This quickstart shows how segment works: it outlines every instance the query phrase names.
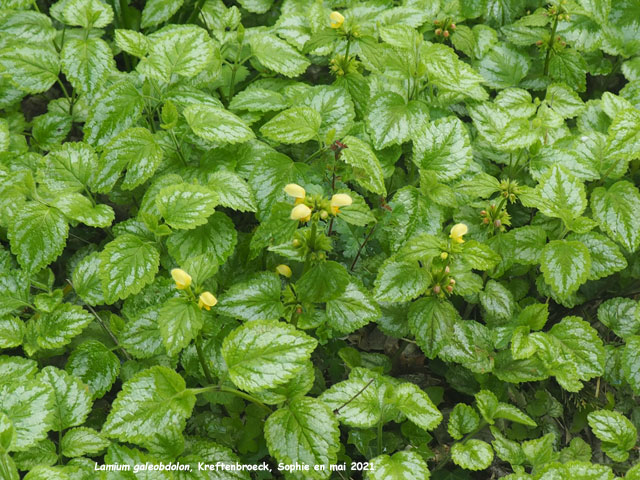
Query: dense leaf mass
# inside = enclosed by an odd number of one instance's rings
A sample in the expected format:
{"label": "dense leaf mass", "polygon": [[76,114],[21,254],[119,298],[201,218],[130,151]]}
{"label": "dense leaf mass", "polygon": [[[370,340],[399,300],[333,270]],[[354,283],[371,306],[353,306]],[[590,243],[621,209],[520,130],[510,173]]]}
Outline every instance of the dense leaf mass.
{"label": "dense leaf mass", "polygon": [[[640,480],[640,0],[4,0],[0,2],[0,480],[51,480],[356,479],[375,480],[590,480]],[[106,471],[112,465],[159,465],[183,465],[183,470]],[[221,464],[267,467],[264,471],[201,469]]]}

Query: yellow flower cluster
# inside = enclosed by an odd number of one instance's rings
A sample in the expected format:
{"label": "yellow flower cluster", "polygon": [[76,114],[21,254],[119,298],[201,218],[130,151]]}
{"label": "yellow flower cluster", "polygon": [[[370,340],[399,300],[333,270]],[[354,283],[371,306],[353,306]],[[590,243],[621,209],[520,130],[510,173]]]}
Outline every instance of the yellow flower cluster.
{"label": "yellow flower cluster", "polygon": [[[296,199],[294,208],[291,210],[290,219],[302,222],[306,222],[310,221],[313,210],[309,206],[304,203],[306,196],[306,192],[304,188],[296,184],[287,184],[284,188],[285,192],[290,196]],[[341,193],[333,195],[330,201],[330,207],[332,215],[336,215],[340,212],[339,207],[348,206],[353,203],[353,199],[348,194]],[[329,213],[323,208],[320,214],[320,218],[326,219]]]}
{"label": "yellow flower cluster", "polygon": [[[176,284],[176,288],[180,290],[186,290],[190,288],[192,281],[192,277],[185,271],[179,268],[175,268],[170,271],[172,277]],[[209,310],[213,306],[217,304],[217,299],[211,292],[205,291],[199,296],[198,305],[199,308]]]}

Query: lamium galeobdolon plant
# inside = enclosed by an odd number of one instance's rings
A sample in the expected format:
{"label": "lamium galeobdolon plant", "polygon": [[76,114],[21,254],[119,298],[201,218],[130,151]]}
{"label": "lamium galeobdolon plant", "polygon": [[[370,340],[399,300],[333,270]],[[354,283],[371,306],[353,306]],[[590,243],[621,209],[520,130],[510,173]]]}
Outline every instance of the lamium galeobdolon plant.
{"label": "lamium galeobdolon plant", "polygon": [[372,479],[638,480],[640,408],[640,0],[344,0],[59,0],[2,0],[0,11],[0,474],[1,480],[230,479]]}

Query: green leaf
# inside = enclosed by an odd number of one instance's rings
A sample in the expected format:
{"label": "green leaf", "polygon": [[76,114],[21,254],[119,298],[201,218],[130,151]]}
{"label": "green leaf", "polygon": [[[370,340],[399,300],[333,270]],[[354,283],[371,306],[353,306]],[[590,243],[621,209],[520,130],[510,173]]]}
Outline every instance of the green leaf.
{"label": "green leaf", "polygon": [[103,427],[102,433],[125,442],[139,443],[149,441],[159,434],[169,431],[176,431],[181,432],[185,426],[186,419],[190,417],[196,400],[195,394],[186,387],[184,379],[173,370],[163,366],[154,366],[138,373],[125,383],[112,404],[112,408]]}
{"label": "green leaf", "polygon": [[640,208],[640,193],[637,187],[627,181],[619,181],[607,189],[599,187],[592,192],[590,203],[594,219],[598,221],[601,228],[614,240],[621,244],[630,252],[635,252],[640,244]]}
{"label": "green leaf", "polygon": [[167,238],[167,247],[170,254],[178,264],[184,264],[189,258],[201,255],[211,255],[219,265],[223,264],[233,251],[237,241],[237,232],[231,219],[222,212],[215,212],[209,218],[207,223],[194,229],[175,232]]}
{"label": "green leaf", "polygon": [[397,452],[391,456],[384,454],[376,457],[370,460],[370,470],[366,472],[367,479],[374,480],[402,480],[417,479],[424,480],[430,478],[430,474],[428,466],[424,459],[416,452],[409,450]]}
{"label": "green leaf", "polygon": [[450,47],[437,43],[430,45],[421,53],[425,59],[425,65],[430,83],[431,82],[445,93],[452,92],[458,97],[468,97],[477,100],[485,100],[487,97],[487,93],[480,85],[485,79],[470,66],[461,60]]}
{"label": "green leaf", "polygon": [[85,141],[98,146],[105,146],[112,138],[135,124],[143,110],[145,104],[143,96],[139,93],[131,80],[125,79],[113,84],[96,97],[87,117],[85,128]]}
{"label": "green leaf", "polygon": [[615,158],[634,159],[640,157],[640,111],[634,108],[619,111],[609,129],[608,146],[608,150],[613,153]]}
{"label": "green leaf", "polygon": [[235,284],[222,295],[216,307],[218,313],[247,321],[260,320],[278,320],[284,316],[284,308],[280,299],[281,295],[281,285],[280,280],[274,273],[262,272],[250,280]]}
{"label": "green leaf", "polygon": [[382,168],[379,161],[374,152],[368,144],[357,138],[352,136],[347,136],[342,139],[342,143],[348,147],[341,151],[340,159],[353,168],[354,178],[356,182],[368,191],[382,195],[386,195],[386,190]]}
{"label": "green leaf", "polygon": [[422,169],[434,171],[438,181],[444,182],[452,180],[458,177],[466,171],[472,159],[472,152],[469,135],[463,123],[456,117],[446,117],[427,124],[413,136],[414,144],[413,162]]}
{"label": "green leaf", "polygon": [[101,281],[99,275],[100,258],[98,252],[93,252],[80,260],[74,268],[72,276],[72,281],[75,291],[80,298],[86,303],[93,306],[104,303],[104,298],[102,290]]}
{"label": "green leaf", "polygon": [[491,443],[496,455],[501,459],[508,462],[513,466],[520,465],[525,462],[525,456],[519,443],[509,439],[502,435],[497,427],[491,427],[491,431],[494,439]]}
{"label": "green leaf", "polygon": [[620,413],[616,411],[602,410],[597,410],[588,414],[587,419],[590,426],[595,436],[602,441],[602,448],[605,453],[616,462],[622,462],[626,461],[629,455],[628,450],[632,449],[636,444],[637,434],[636,428],[630,420]]}
{"label": "green leaf", "polygon": [[84,427],[79,427],[67,431],[62,438],[60,446],[62,455],[69,458],[84,456],[84,455],[99,454],[109,446],[110,442],[98,432],[90,428]]}
{"label": "green leaf", "polygon": [[141,27],[144,28],[157,25],[168,20],[179,10],[183,3],[183,0],[150,0],[145,3],[142,13],[141,22]]}
{"label": "green leaf", "polygon": [[102,343],[96,340],[87,340],[76,347],[73,352],[69,355],[65,368],[67,372],[83,381],[88,386],[93,399],[101,398],[108,392],[117,379],[120,371],[120,360],[110,349]]}
{"label": "green leaf", "polygon": [[159,311],[158,322],[159,328],[162,335],[165,348],[169,356],[175,356],[193,340],[198,334],[202,328],[204,321],[203,315],[201,311],[193,301],[179,297],[168,300]]}
{"label": "green leaf", "polygon": [[320,113],[310,107],[304,106],[300,106],[290,108],[279,113],[261,127],[260,131],[266,137],[274,141],[287,144],[293,144],[302,143],[315,138],[319,135],[319,130],[322,120]]}
{"label": "green leaf", "polygon": [[141,312],[124,327],[119,336],[119,342],[130,354],[136,358],[147,358],[164,353],[163,340],[158,325],[158,319],[160,307],[154,305]]}
{"label": "green leaf", "polygon": [[501,151],[511,152],[528,147],[534,143],[537,139],[536,133],[530,126],[528,120],[513,116],[509,110],[498,105],[485,102],[480,104],[470,106],[469,113],[480,135],[495,148]]}
{"label": "green leaf", "polygon": [[162,161],[163,155],[162,149],[148,129],[140,127],[134,127],[126,130],[114,137],[104,148],[100,158],[99,167],[94,170],[89,183],[93,191],[101,193],[107,193],[113,189],[124,168],[128,169],[121,186],[125,190],[130,190],[140,185],[150,178]]}
{"label": "green leaf", "polygon": [[142,290],[144,286],[152,282],[158,270],[159,262],[159,253],[153,245],[132,234],[127,233],[119,236],[107,244],[100,254],[100,277],[105,298],[108,303],[113,303],[119,299],[123,299]]}
{"label": "green leaf", "polygon": [[147,54],[148,50],[148,40],[143,34],[137,31],[124,29],[114,29],[114,38],[116,46],[126,52],[136,57],[141,58]]}
{"label": "green leaf", "polygon": [[586,79],[587,67],[586,62],[581,54],[572,48],[563,48],[555,51],[551,56],[549,63],[549,75],[555,80],[566,83],[570,87],[579,92],[586,90]]}
{"label": "green leaf", "polygon": [[624,377],[636,395],[640,393],[640,336],[636,335],[626,338],[626,344],[623,351],[622,358],[623,365],[622,366]]}
{"label": "green leaf", "polygon": [[548,86],[545,98],[545,102],[556,112],[564,118],[572,118],[578,115],[584,110],[585,104],[575,91],[567,86],[567,85],[554,83]]}
{"label": "green leaf", "polygon": [[535,205],[539,210],[547,216],[572,219],[580,216],[586,208],[587,204],[586,195],[584,185],[564,168],[560,166],[553,166],[540,179],[540,183],[536,188],[536,192],[539,198]]}
{"label": "green leaf", "polygon": [[450,337],[452,333],[455,321],[460,317],[455,307],[450,302],[433,297],[424,297],[413,303],[410,308],[407,320],[411,331],[415,338],[417,343],[428,358],[432,359],[436,357],[439,352]]}
{"label": "green leaf", "polygon": [[50,313],[44,313],[38,318],[33,318],[29,321],[32,327],[28,329],[27,334],[33,333],[38,346],[43,349],[54,349],[66,345],[86,328],[93,319],[91,314],[78,305],[74,305],[67,303],[63,303]]}
{"label": "green leaf", "polygon": [[236,94],[229,104],[229,108],[236,111],[241,110],[245,110],[251,112],[257,112],[278,111],[286,108],[290,105],[281,93],[263,88],[251,87]]}
{"label": "green leaf", "polygon": [[[309,466],[309,471],[304,475],[308,478],[327,478],[329,474],[329,466],[336,463],[340,443],[339,441],[340,433],[337,420],[328,406],[320,400],[308,397],[300,397],[294,399],[288,404],[270,415],[264,426],[264,435],[270,453],[280,462],[286,464],[305,464]],[[314,465],[323,465],[324,469],[318,471],[314,470]]]}
{"label": "green leaf", "polygon": [[39,202],[27,202],[14,214],[8,229],[8,235],[11,246],[11,250],[16,256],[21,266],[27,271],[35,273],[55,260],[62,252],[65,246],[69,228],[66,219],[57,209],[47,206]]}
{"label": "green leaf", "polygon": [[65,23],[69,25],[82,27],[86,29],[97,28],[101,28],[105,27],[111,23],[113,19],[113,11],[110,5],[97,0],[69,0],[63,3],[63,19]]}
{"label": "green leaf", "polygon": [[591,378],[600,376],[604,373],[605,353],[602,342],[596,330],[587,322],[578,317],[569,316],[553,326],[549,332],[562,343],[562,350],[572,355],[575,360],[577,373],[581,379],[588,380]]}
{"label": "green leaf", "polygon": [[601,234],[593,232],[579,234],[571,234],[566,239],[570,241],[578,241],[584,244],[588,248],[591,260],[591,265],[588,277],[589,280],[596,280],[610,275],[627,267],[627,261],[617,245],[608,238]]}
{"label": "green leaf", "polygon": [[401,262],[395,261],[392,257],[385,261],[379,270],[375,282],[374,293],[377,301],[382,302],[395,302],[411,300],[425,293],[431,281],[431,276],[426,268],[421,267],[417,261],[409,262]]}
{"label": "green leaf", "polygon": [[319,398],[331,408],[342,423],[346,425],[358,428],[370,428],[378,424],[381,420],[390,419],[396,415],[396,407],[384,401],[386,393],[391,391],[391,385],[381,376],[372,371],[357,366],[351,371],[349,379],[335,384],[323,392]]}
{"label": "green leaf", "polygon": [[184,117],[191,128],[196,135],[210,142],[221,143],[228,143],[232,144],[245,142],[251,139],[255,136],[252,130],[248,127],[244,121],[232,113],[222,108],[209,105],[201,105],[195,104],[187,107],[183,112]]}
{"label": "green leaf", "polygon": [[92,402],[86,387],[83,383],[63,370],[60,370],[52,366],[48,366],[42,369],[38,377],[43,383],[47,385],[53,390],[54,394],[52,425],[53,429],[60,431],[83,424],[91,410]]}
{"label": "green leaf", "polygon": [[115,214],[112,208],[106,204],[93,205],[90,199],[79,193],[62,193],[49,203],[65,215],[67,219],[84,223],[86,225],[94,227],[109,227],[114,220]]}
{"label": "green leaf", "polygon": [[[67,138],[72,126],[72,117],[66,113],[54,113],[50,112],[34,118],[33,121],[32,134],[37,143],[45,150],[50,150]],[[7,143],[5,149],[8,149],[9,133],[7,128],[6,135],[6,139]],[[2,150],[2,140],[0,140],[0,150]]]}
{"label": "green leaf", "polygon": [[42,184],[46,185],[49,190],[53,192],[82,192],[88,184],[92,173],[98,166],[98,159],[92,147],[84,142],[67,142],[62,145],[55,148],[47,155],[45,166],[39,173],[38,178]]}
{"label": "green leaf", "polygon": [[621,338],[626,338],[636,334],[640,333],[640,306],[637,301],[626,298],[616,297],[605,301],[600,305],[597,312],[598,320],[609,328],[613,330],[616,335]]}
{"label": "green leaf", "polygon": [[25,332],[25,325],[23,321],[15,317],[6,317],[0,318],[0,349],[6,349],[16,347],[22,344],[23,337]]}
{"label": "green leaf", "polygon": [[37,380],[21,378],[19,382],[8,383],[0,386],[0,412],[5,413],[13,425],[15,433],[11,447],[12,451],[24,451],[46,438],[47,433],[53,426],[54,391],[48,386]]}
{"label": "green leaf", "polygon": [[305,273],[296,283],[295,287],[299,299],[304,302],[326,302],[337,298],[344,293],[350,280],[350,276],[345,267],[334,261],[326,261],[316,265]]}
{"label": "green leaf", "polygon": [[547,244],[543,251],[541,259],[541,270],[543,273],[545,282],[553,288],[560,296],[565,298],[576,291],[587,279],[590,271],[591,263],[589,251],[585,245],[579,242],[563,240],[553,240]]}
{"label": "green leaf", "polygon": [[529,63],[527,57],[513,48],[503,43],[499,43],[492,48],[488,53],[481,58],[477,65],[478,71],[484,78],[486,84],[495,89],[500,89],[518,86],[527,74],[529,70]]}
{"label": "green leaf", "polygon": [[113,53],[107,43],[99,38],[90,37],[85,39],[77,38],[72,38],[65,41],[61,54],[61,66],[64,74],[76,91],[92,94],[102,85],[111,72],[115,70],[115,63],[113,59]]}
{"label": "green leaf", "polygon": [[196,76],[214,62],[220,62],[216,57],[218,53],[211,38],[203,28],[193,25],[184,24],[184,25],[171,24],[147,36],[148,56],[140,60],[137,69],[147,76],[165,83],[170,83],[174,75],[189,78]]}
{"label": "green leaf", "polygon": [[515,247],[513,252],[514,260],[519,263],[527,265],[536,264],[540,262],[540,258],[547,239],[547,234],[543,228],[536,226],[525,226],[511,230],[515,240]]}
{"label": "green leaf", "polygon": [[381,92],[369,102],[369,110],[366,116],[367,125],[376,150],[380,150],[386,147],[403,143],[409,140],[414,132],[429,119],[428,109],[425,104],[415,100],[408,103],[398,94],[393,92]]}
{"label": "green leaf", "polygon": [[412,422],[425,430],[433,430],[439,425],[442,420],[442,415],[425,392],[413,383],[404,382],[393,389],[393,398],[392,403]]}
{"label": "green leaf", "polygon": [[260,63],[268,69],[281,74],[287,77],[294,77],[304,73],[307,68],[310,64],[309,60],[290,45],[274,35],[266,33],[260,33],[251,36],[249,40],[251,47],[253,53]]}
{"label": "green leaf", "polygon": [[223,206],[228,207],[241,212],[255,212],[257,208],[254,194],[245,180],[235,173],[227,170],[219,170],[210,176],[208,182],[209,188],[215,192],[219,199],[219,203]]}
{"label": "green leaf", "polygon": [[418,234],[409,239],[395,255],[396,260],[400,262],[409,262],[426,261],[441,254],[441,252],[446,251],[446,242],[436,236],[428,234]]}
{"label": "green leaf", "polygon": [[0,66],[8,73],[15,84],[19,86],[22,91],[33,94],[45,92],[56,82],[60,68],[58,55],[51,42],[45,44],[20,42],[11,44],[0,50]]}
{"label": "green leaf", "polygon": [[159,191],[155,198],[156,206],[168,225],[176,229],[192,229],[196,227],[207,223],[209,217],[212,215],[217,204],[217,197],[211,190],[206,187],[196,185],[192,185],[183,183],[166,187]]}
{"label": "green leaf", "polygon": [[501,261],[501,257],[488,246],[485,244],[472,240],[464,242],[462,246],[462,259],[474,269],[481,270],[487,270],[492,268]]}
{"label": "green leaf", "polygon": [[451,449],[451,456],[455,464],[465,469],[474,471],[487,469],[493,460],[493,450],[489,444],[481,440],[471,439],[463,443],[455,443]]}
{"label": "green leaf", "polygon": [[503,285],[493,280],[489,280],[485,286],[484,291],[480,292],[479,297],[481,303],[492,322],[504,323],[510,320],[515,313],[516,303],[512,293]]}
{"label": "green leaf", "polygon": [[335,86],[318,85],[307,90],[300,100],[301,105],[307,106],[320,113],[322,120],[319,129],[319,136],[324,139],[327,135],[331,135],[335,138],[340,138],[347,134],[353,125],[355,114],[353,102],[349,93],[346,89]]}
{"label": "green leaf", "polygon": [[480,419],[474,408],[464,403],[457,403],[454,407],[450,414],[447,427],[448,432],[454,439],[459,440],[465,435],[472,432],[478,428],[480,424]]}
{"label": "green leaf", "polygon": [[222,346],[222,355],[227,365],[230,379],[240,388],[247,391],[257,391],[283,384],[295,376],[303,367],[317,345],[317,341],[302,332],[291,325],[276,321],[252,321],[241,326],[229,334],[225,339]]}
{"label": "green leaf", "polygon": [[334,299],[327,301],[326,306],[327,322],[330,327],[344,334],[352,333],[370,322],[378,319],[381,314],[380,310],[362,284],[353,278],[347,286],[343,294]]}

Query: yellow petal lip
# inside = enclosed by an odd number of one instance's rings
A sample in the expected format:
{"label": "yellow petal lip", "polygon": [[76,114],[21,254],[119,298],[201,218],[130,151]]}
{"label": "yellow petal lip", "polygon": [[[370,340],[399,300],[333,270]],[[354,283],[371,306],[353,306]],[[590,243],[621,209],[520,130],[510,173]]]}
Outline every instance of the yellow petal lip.
{"label": "yellow petal lip", "polygon": [[462,223],[458,223],[451,228],[450,237],[454,242],[459,243],[463,243],[464,241],[463,237],[468,231],[467,225]]}
{"label": "yellow petal lip", "polygon": [[276,273],[277,273],[285,277],[289,278],[292,276],[292,272],[289,266],[284,264],[279,264],[275,269]]}
{"label": "yellow petal lip", "polygon": [[199,297],[198,305],[200,309],[204,307],[206,310],[210,310],[211,307],[216,305],[217,304],[217,300],[215,296],[208,291],[204,291]]}
{"label": "yellow petal lip", "polygon": [[331,199],[331,206],[334,207],[350,206],[353,202],[353,199],[348,194],[340,193],[338,194],[334,194]]}
{"label": "yellow petal lip", "polygon": [[176,288],[182,290],[186,289],[190,286],[192,281],[192,277],[185,271],[179,268],[171,269],[171,275],[176,284]]}
{"label": "yellow petal lip", "polygon": [[338,12],[337,11],[333,11],[330,15],[329,17],[331,22],[330,26],[335,29],[340,28],[342,25],[344,21],[344,16]]}
{"label": "yellow petal lip", "polygon": [[304,188],[297,184],[291,183],[292,184],[287,184],[284,188],[285,193],[289,194],[288,195],[297,199],[304,199],[306,195],[306,192]]}
{"label": "yellow petal lip", "polygon": [[291,211],[290,218],[293,220],[298,220],[302,222],[306,222],[310,220],[311,215],[312,211],[307,205],[303,204],[299,204],[294,207]]}
{"label": "yellow petal lip", "polygon": [[352,205],[353,201],[352,198],[347,194],[339,193],[341,194],[334,194],[331,199],[331,210],[333,215],[340,213],[339,207]]}

